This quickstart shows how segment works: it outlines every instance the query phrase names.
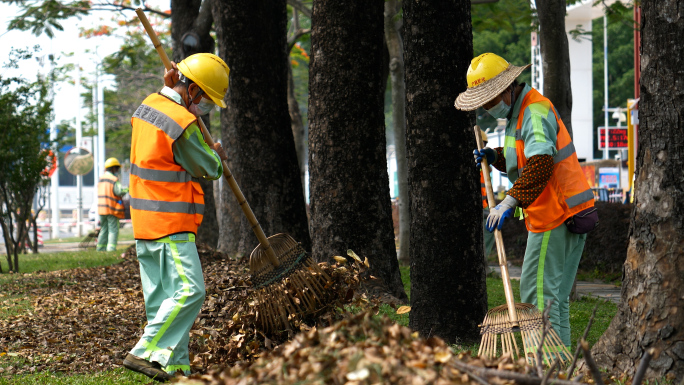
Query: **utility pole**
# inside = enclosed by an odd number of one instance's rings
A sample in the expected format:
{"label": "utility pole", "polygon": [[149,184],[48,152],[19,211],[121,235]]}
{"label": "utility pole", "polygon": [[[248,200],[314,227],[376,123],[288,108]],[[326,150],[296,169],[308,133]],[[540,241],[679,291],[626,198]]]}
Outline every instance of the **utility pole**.
{"label": "utility pole", "polygon": [[[81,113],[80,76],[80,66],[77,62],[76,69],[76,81],[75,79],[76,97],[76,147],[80,147],[82,140]],[[82,235],[82,175],[77,175],[77,236],[81,237]]]}
{"label": "utility pole", "polygon": [[[608,109],[609,104],[608,83],[608,45],[607,22],[607,18],[605,12],[603,17],[604,27],[604,118],[605,134],[604,159],[609,159],[609,152],[608,148],[609,140],[609,113]],[[599,137],[600,140],[600,134]]]}
{"label": "utility pole", "polygon": [[104,169],[104,165],[106,157],[105,142],[105,132],[104,109],[104,87],[99,85],[99,72],[102,63],[101,62],[96,65],[96,80],[98,93],[97,104],[98,139],[97,144],[98,151],[96,161],[96,166],[101,173]]}

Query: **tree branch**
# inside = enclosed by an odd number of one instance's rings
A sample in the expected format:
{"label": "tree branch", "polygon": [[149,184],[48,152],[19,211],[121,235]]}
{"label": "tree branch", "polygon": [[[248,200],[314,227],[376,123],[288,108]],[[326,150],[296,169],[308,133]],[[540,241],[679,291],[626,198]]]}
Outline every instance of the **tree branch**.
{"label": "tree branch", "polygon": [[201,4],[198,16],[197,17],[194,22],[194,29],[198,36],[203,36],[208,35],[210,31],[213,24],[212,5],[213,0],[204,0]]}
{"label": "tree branch", "polygon": [[310,18],[312,17],[312,13],[311,9],[307,8],[300,0],[287,0],[287,4],[291,6],[301,12],[306,16]]}
{"label": "tree branch", "polygon": [[605,385],[602,379],[601,374],[591,354],[589,346],[585,339],[580,342],[584,355],[585,361],[589,367],[591,373],[594,380],[597,385]]}
{"label": "tree branch", "polygon": [[580,340],[578,341],[576,351],[571,364],[568,370],[567,375],[568,378],[572,378],[572,376],[581,348],[581,341],[587,339],[589,331],[593,323],[598,306],[597,304],[593,310],[592,314],[585,329],[584,333]]}

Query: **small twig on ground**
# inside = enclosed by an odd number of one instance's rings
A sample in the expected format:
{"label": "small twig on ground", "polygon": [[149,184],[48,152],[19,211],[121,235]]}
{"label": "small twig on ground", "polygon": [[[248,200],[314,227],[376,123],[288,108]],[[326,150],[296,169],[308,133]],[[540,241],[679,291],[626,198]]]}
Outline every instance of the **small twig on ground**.
{"label": "small twig on ground", "polygon": [[543,367],[543,348],[545,341],[546,336],[548,332],[548,328],[551,327],[550,324],[549,316],[551,305],[553,301],[548,300],[542,316],[542,322],[543,326],[541,339],[539,344],[537,348],[537,370],[539,378],[544,376]]}
{"label": "small twig on ground", "polygon": [[[467,364],[457,360],[451,360],[448,364],[469,375],[474,374],[480,377],[486,381],[492,378],[497,377],[501,379],[514,381],[518,385],[542,385],[542,379],[533,375],[495,369],[484,368]],[[553,379],[553,385],[580,385],[579,382],[557,379]]]}
{"label": "small twig on ground", "polygon": [[576,351],[574,355],[573,360],[567,372],[567,378],[571,378],[575,368],[581,349],[581,340],[586,340],[588,336],[589,331],[593,323],[598,306],[598,303],[594,308],[591,316],[586,327],[582,337],[577,344]]}
{"label": "small twig on ground", "polygon": [[225,291],[231,291],[244,289],[248,289],[251,287],[249,286],[234,286],[224,289],[221,290]]}
{"label": "small twig on ground", "polygon": [[556,357],[550,368],[544,376],[542,380],[541,385],[546,385],[546,384],[551,377],[556,368],[560,362],[560,357]]}
{"label": "small twig on ground", "polygon": [[650,361],[655,353],[655,348],[651,348],[645,351],[632,381],[632,385],[640,385],[643,379],[647,369]]}
{"label": "small twig on ground", "polygon": [[582,372],[581,374],[580,374],[574,378],[571,379],[572,381],[579,382],[583,379],[584,375]]}
{"label": "small twig on ground", "polygon": [[590,351],[589,344],[584,339],[580,341],[584,355],[585,361],[589,367],[591,373],[594,380],[597,385],[604,385],[601,375],[600,371],[599,371],[598,367],[594,361]]}

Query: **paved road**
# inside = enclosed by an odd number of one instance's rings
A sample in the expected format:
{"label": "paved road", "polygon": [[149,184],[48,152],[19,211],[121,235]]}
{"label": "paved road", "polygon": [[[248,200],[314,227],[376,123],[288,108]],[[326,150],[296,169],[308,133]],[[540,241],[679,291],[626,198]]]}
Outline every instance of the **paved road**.
{"label": "paved road", "polygon": [[[620,300],[621,288],[612,284],[596,283],[592,282],[578,281],[576,289],[580,296],[590,296],[605,299],[617,304]],[[512,265],[509,262],[509,268],[508,268],[511,279],[519,280],[521,275],[521,267]],[[490,265],[489,268],[500,274],[500,267],[497,265]]]}

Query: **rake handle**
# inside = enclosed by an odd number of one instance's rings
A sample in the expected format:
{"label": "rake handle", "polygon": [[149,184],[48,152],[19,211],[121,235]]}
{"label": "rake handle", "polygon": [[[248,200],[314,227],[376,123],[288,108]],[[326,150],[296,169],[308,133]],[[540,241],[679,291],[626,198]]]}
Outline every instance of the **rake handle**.
{"label": "rake handle", "polygon": [[[280,263],[266,236],[241,190],[231,172],[226,161],[222,159],[223,174],[236,198],[240,207],[250,223],[251,227],[262,246],[265,250],[270,262],[274,267],[278,267]],[[141,8],[137,8],[135,12],[138,16],[160,57],[167,71],[173,69],[172,65],[161,43]],[[197,121],[203,134],[205,142],[212,148],[214,147],[214,142],[201,117],[197,116]]]}
{"label": "rake handle", "polygon": [[[513,327],[519,327],[511,283],[507,265],[507,261],[501,231],[495,228],[494,234],[500,269],[503,282],[504,290],[509,316],[510,322]],[[482,172],[484,177],[487,200],[490,208],[496,207],[490,175],[490,167],[485,157],[482,158]],[[482,150],[484,146],[480,133],[480,128],[476,125],[474,129],[478,150]]]}

